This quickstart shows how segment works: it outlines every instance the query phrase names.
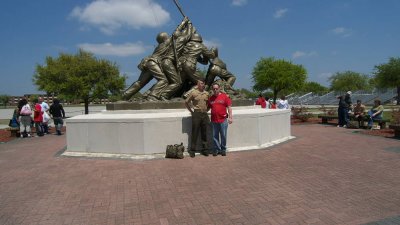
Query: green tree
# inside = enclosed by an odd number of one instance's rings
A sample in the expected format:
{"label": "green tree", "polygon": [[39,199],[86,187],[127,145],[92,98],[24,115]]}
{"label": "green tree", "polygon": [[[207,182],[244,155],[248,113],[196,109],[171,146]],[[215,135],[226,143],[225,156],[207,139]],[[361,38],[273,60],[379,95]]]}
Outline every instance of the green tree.
{"label": "green tree", "polygon": [[116,64],[104,59],[97,59],[92,53],[86,52],[81,49],[74,55],[61,53],[58,58],[46,57],[45,65],[37,65],[35,73],[33,77],[33,82],[37,85],[39,90],[47,91],[47,93],[57,95],[66,100],[82,99],[85,106],[85,114],[89,114],[89,102],[95,98],[104,98],[120,94],[125,85],[126,76],[120,76],[119,70]]}
{"label": "green tree", "polygon": [[339,91],[360,90],[371,90],[372,87],[370,86],[369,77],[366,75],[356,72],[350,71],[347,71],[343,72],[338,72],[333,75],[329,77],[329,81],[331,82],[330,87],[331,90],[335,91]]}
{"label": "green tree", "polygon": [[33,94],[29,96],[29,101],[32,103],[36,101],[38,101],[39,95],[35,94]]}
{"label": "green tree", "polygon": [[5,107],[6,107],[11,98],[9,95],[0,95],[0,103]]}
{"label": "green tree", "polygon": [[375,69],[374,76],[375,74],[374,81],[375,81],[377,86],[381,88],[397,88],[397,105],[400,105],[400,59],[398,56],[397,58],[391,57],[388,63],[377,65],[376,64]]}
{"label": "green tree", "polygon": [[272,57],[267,58],[261,58],[257,63],[253,70],[252,75],[253,80],[254,84],[253,89],[259,91],[271,90],[273,94],[273,99],[276,103],[276,99],[279,93],[286,92],[293,92],[301,89],[307,77],[307,72],[302,65],[298,65],[292,64],[292,62],[281,59],[276,59]]}
{"label": "green tree", "polygon": [[310,81],[311,82],[306,82],[303,87],[302,91],[305,92],[312,92],[318,94],[323,94],[329,91],[329,88],[326,87],[316,82]]}

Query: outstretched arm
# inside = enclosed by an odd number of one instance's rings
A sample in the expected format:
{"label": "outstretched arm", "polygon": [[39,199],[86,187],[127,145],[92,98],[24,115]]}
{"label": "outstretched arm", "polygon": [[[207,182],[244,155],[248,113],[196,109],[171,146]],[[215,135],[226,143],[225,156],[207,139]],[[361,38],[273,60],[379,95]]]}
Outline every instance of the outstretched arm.
{"label": "outstretched arm", "polygon": [[185,26],[186,26],[188,22],[189,22],[191,21],[187,18],[189,17],[184,17],[184,18],[180,24],[178,26],[175,31],[179,31],[183,30]]}

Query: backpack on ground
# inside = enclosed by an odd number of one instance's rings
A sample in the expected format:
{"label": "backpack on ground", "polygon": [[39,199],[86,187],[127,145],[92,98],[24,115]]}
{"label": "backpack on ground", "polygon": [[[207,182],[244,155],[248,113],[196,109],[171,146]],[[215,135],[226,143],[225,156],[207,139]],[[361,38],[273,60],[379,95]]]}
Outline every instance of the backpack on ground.
{"label": "backpack on ground", "polygon": [[182,145],[184,144],[182,142],[179,146],[178,144],[172,145],[167,145],[165,158],[170,158],[183,159],[184,157],[183,153],[185,149],[186,148]]}

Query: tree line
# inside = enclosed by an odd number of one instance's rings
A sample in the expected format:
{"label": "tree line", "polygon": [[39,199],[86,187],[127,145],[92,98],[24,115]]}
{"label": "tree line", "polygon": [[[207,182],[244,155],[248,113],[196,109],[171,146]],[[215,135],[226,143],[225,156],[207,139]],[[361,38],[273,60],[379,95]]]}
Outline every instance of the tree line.
{"label": "tree line", "polygon": [[[85,114],[89,113],[88,103],[94,99],[107,98],[112,99],[115,101],[120,99],[121,93],[125,87],[126,75],[119,72],[119,68],[115,62],[97,58],[91,53],[81,49],[75,54],[70,54],[60,53],[58,57],[46,57],[44,65],[37,64],[35,70],[33,77],[33,83],[37,86],[38,90],[43,91],[51,95],[55,95],[64,100],[73,100],[80,99],[84,102],[85,108]],[[352,71],[337,72],[329,77],[330,87],[326,87],[316,82],[311,81],[307,81],[307,70],[301,65],[294,64],[290,61],[282,59],[276,59],[273,57],[261,58],[255,65],[252,72],[253,90],[240,89],[240,91],[249,97],[256,97],[260,92],[267,95],[275,100],[281,95],[286,95],[295,92],[310,92],[321,94],[330,91],[369,90],[376,88],[397,88],[399,99],[400,87],[400,58],[391,57],[387,63],[376,65],[371,76]],[[6,95],[0,95],[0,104],[6,105],[10,98]]]}
{"label": "tree line", "polygon": [[400,104],[400,58],[391,57],[387,63],[375,65],[371,76],[364,74],[352,71],[337,72],[328,78],[331,87],[326,87],[316,82],[307,81],[307,70],[301,65],[297,65],[283,59],[276,59],[272,57],[267,58],[261,58],[254,67],[252,74],[254,85],[253,87],[254,91],[263,92],[267,92],[275,101],[279,94],[284,95],[295,92],[311,92],[321,94],[331,91],[365,90],[371,90],[375,88],[397,88],[397,104]]}

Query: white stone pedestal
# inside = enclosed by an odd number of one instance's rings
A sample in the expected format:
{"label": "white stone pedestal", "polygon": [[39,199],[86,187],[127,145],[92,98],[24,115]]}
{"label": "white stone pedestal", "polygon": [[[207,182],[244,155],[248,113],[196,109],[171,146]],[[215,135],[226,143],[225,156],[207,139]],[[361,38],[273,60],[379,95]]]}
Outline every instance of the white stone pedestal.
{"label": "white stone pedestal", "polygon": [[[186,148],[188,147],[189,139],[191,131],[191,117],[189,112],[185,109],[163,109],[159,110],[137,110],[103,111],[102,113],[76,116],[67,120],[67,146],[66,155],[80,155],[96,153],[140,155],[164,154],[167,144],[177,144],[183,142]],[[292,138],[290,131],[290,110],[268,109],[262,109],[258,106],[249,106],[245,107],[233,107],[233,123],[229,125],[227,143],[228,151],[246,150],[263,148]]]}

